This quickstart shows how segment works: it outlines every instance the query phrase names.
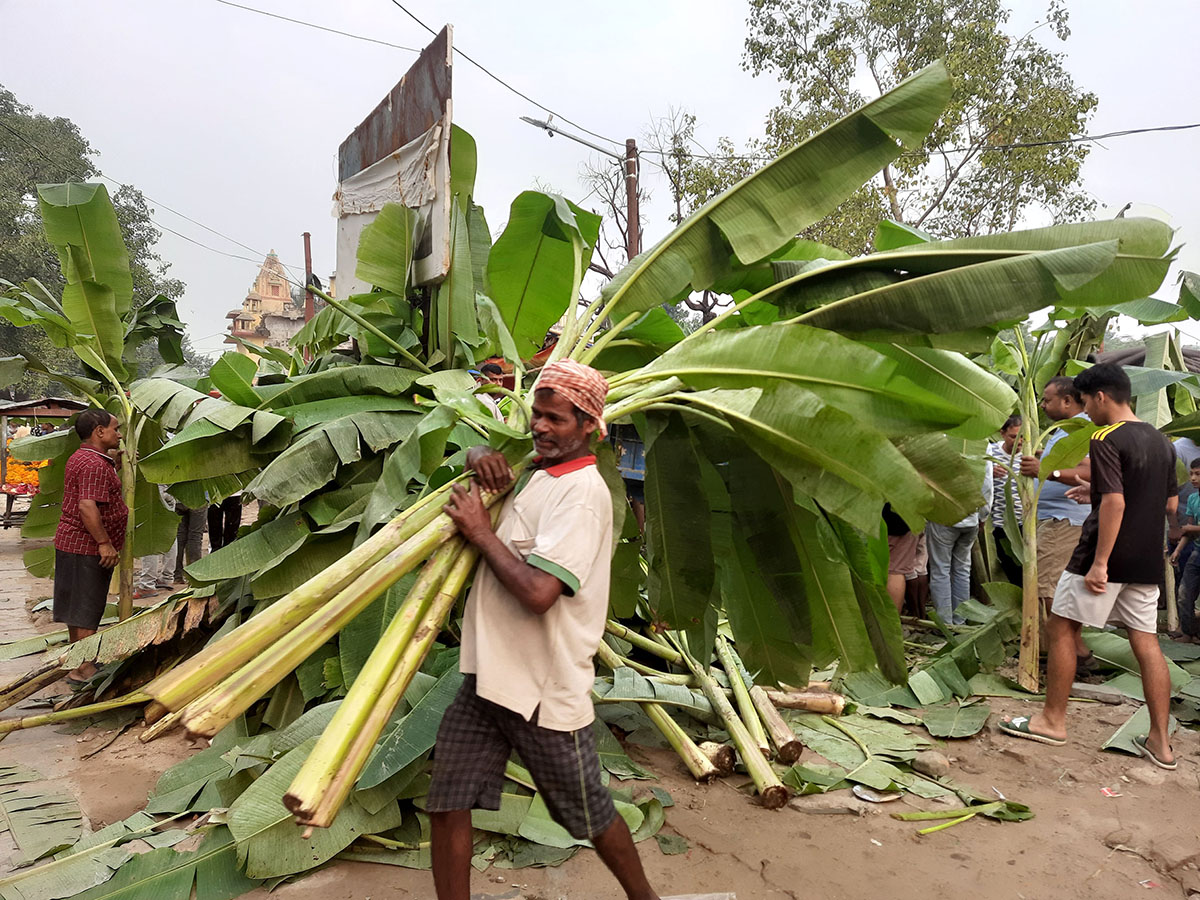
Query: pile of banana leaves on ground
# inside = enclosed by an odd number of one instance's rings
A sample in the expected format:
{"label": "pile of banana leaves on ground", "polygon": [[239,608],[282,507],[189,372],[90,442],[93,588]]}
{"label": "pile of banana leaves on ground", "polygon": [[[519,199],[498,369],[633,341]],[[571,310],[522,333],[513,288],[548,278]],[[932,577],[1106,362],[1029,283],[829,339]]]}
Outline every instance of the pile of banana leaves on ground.
{"label": "pile of banana leaves on ground", "polygon": [[[179,726],[214,744],[162,776],[144,815],[199,816],[200,847],[182,852],[167,846],[123,862],[122,843],[161,830],[143,816],[68,849],[58,871],[86,868],[97,899],[147,877],[223,898],[343,856],[419,865],[428,859],[427,823],[419,809],[436,723],[457,682],[455,633],[474,561],[440,508],[472,445],[489,442],[520,468],[529,459],[528,392],[536,375],[521,368],[556,321],[564,326],[550,359],[573,357],[608,374],[607,422],[635,424],[646,445],[646,535],[638,533],[610,447],[598,447],[601,470],[613,489],[615,518],[610,640],[598,655],[597,705],[601,720],[633,733],[655,730],[698,779],[729,765],[730,745],[764,806],[779,806],[791,794],[850,783],[944,795],[962,790],[922,779],[907,766],[922,739],[883,719],[786,709],[817,672],[833,667],[851,697],[938,686],[941,699],[966,698],[944,664],[909,675],[901,623],[884,589],[888,548],[880,517],[885,501],[915,529],[927,520],[954,523],[978,504],[983,443],[1015,408],[1012,388],[961,353],[988,350],[998,332],[1043,307],[1107,307],[1152,293],[1167,272],[1171,231],[1159,222],[1127,218],[939,242],[893,222],[880,225],[875,253],[857,259],[796,237],[933,128],[950,95],[948,73],[935,64],[781,156],[694,213],[665,238],[631,261],[585,309],[577,301],[600,221],[557,195],[531,191],[518,196],[495,244],[472,194],[477,158],[469,134],[454,130],[450,273],[434,288],[409,282],[422,221],[415,211],[388,204],[361,236],[357,275],[376,289],[329,303],[295,339],[292,352],[254,347],[261,360],[229,352],[203,378],[176,368],[130,385],[125,427],[134,478],[150,487],[133,519],[154,522],[164,515],[154,483],[196,508],[241,491],[258,501],[258,517],[229,545],[187,567],[192,588],[78,643],[0,691],[0,707],[17,702],[85,658],[103,664],[82,705],[20,720],[8,729],[131,707],[147,719],[147,739]],[[478,813],[478,866],[556,862],[574,850],[514,763],[500,813]],[[610,783],[637,838],[656,835],[671,799],[660,791]],[[701,330],[686,336],[662,308],[700,289],[728,294],[735,303]],[[468,367],[496,355],[515,365],[515,390],[499,392],[506,422],[480,403]],[[72,439],[33,438],[13,454],[48,457],[47,509]],[[597,726],[605,768],[618,779],[642,777],[605,724]],[[81,357],[114,372],[122,347],[82,342]],[[63,897],[27,887],[37,870],[0,881],[0,896]],[[35,324],[31,290],[11,290],[3,302]],[[827,769],[795,764],[797,741],[826,757]],[[957,654],[991,665],[986,637]],[[32,536],[45,536],[52,513],[39,512]]]}

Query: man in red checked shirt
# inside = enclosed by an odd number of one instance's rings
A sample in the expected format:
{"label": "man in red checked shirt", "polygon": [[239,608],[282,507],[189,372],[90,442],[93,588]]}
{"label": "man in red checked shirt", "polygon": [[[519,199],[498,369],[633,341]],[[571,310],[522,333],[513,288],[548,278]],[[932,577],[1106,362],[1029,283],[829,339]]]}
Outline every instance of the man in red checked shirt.
{"label": "man in red checked shirt", "polygon": [[[55,535],[55,578],[53,604],[54,620],[67,624],[70,641],[75,642],[96,632],[105,608],[112,569],[119,563],[119,552],[124,542],[128,512],[115,462],[108,452],[118,449],[121,438],[118,420],[105,410],[87,409],[78,416],[74,427],[82,442],[65,466],[61,517]],[[86,662],[66,676],[68,681],[81,682],[95,674],[96,666]]]}

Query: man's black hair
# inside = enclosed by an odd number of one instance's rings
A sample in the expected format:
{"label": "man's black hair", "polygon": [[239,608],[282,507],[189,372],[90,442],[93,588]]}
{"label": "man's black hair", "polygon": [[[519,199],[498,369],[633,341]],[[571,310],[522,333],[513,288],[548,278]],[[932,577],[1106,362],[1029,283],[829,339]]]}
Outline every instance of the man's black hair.
{"label": "man's black hair", "polygon": [[1078,404],[1082,405],[1083,400],[1075,379],[1069,376],[1058,376],[1051,379],[1047,382],[1047,386],[1053,386],[1060,396],[1071,396]]}
{"label": "man's black hair", "polygon": [[1190,469],[1200,469],[1200,457],[1196,457],[1190,464]]}
{"label": "man's black hair", "polygon": [[1013,414],[1008,417],[1004,423],[1001,429],[1002,432],[1007,430],[1012,427],[1021,425],[1023,420],[1021,414]]}
{"label": "man's black hair", "polygon": [[493,375],[503,375],[503,369],[498,364],[492,363],[486,363],[480,367],[480,371],[484,374]]}
{"label": "man's black hair", "polygon": [[1075,387],[1080,394],[1095,395],[1102,392],[1117,403],[1129,403],[1131,396],[1131,386],[1129,378],[1121,366],[1114,363],[1101,363],[1084,370],[1074,378]]}
{"label": "man's black hair", "polygon": [[112,418],[112,414],[106,410],[91,408],[80,413],[75,422],[75,429],[81,440],[88,440],[96,428],[107,426]]}

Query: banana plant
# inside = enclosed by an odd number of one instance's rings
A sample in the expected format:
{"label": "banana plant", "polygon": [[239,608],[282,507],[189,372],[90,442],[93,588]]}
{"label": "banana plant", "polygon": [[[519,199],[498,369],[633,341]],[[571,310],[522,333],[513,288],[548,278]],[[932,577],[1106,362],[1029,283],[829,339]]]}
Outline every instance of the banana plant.
{"label": "banana plant", "polygon": [[[586,312],[577,315],[575,299],[597,223],[564,199],[528,191],[514,201],[508,226],[490,248],[455,239],[450,269],[474,285],[475,336],[457,335],[453,354],[433,319],[446,320],[408,281],[412,221],[399,209],[389,209],[363,234],[358,274],[377,288],[325,310],[296,341],[316,358],[296,374],[254,382],[248,362],[234,398],[242,424],[223,434],[172,418],[179,436],[145,463],[154,478],[173,483],[189,476],[246,478],[248,491],[270,505],[271,514],[239,550],[220,551],[188,571],[203,582],[250,574],[264,597],[279,595],[368,536],[414,496],[456,473],[464,447],[485,438],[521,452],[520,396],[510,424],[497,423],[468,397],[473,382],[452,364],[466,354],[501,352],[515,362],[537,348],[542,329],[566,314],[566,327],[555,353],[588,361],[610,373],[609,420],[637,418],[648,443],[647,595],[653,614],[672,627],[712,632],[719,609],[729,615],[739,650],[751,665],[779,681],[800,681],[808,667],[838,659],[849,669],[877,666],[903,678],[898,626],[881,592],[887,557],[879,510],[887,501],[913,524],[957,521],[974,503],[981,463],[963,458],[963,441],[988,437],[1018,400],[1009,386],[952,348],[986,348],[1000,330],[1041,307],[1104,308],[1145,295],[1165,275],[1169,230],[1142,220],[1082,224],[955,241],[930,241],[908,228],[882,226],[877,253],[854,260],[792,237],[934,125],[949,89],[944,69],[934,66],[776,160],[701,209],[620,273]],[[707,288],[729,292],[739,301],[702,331],[685,338],[659,307],[662,301]],[[282,455],[256,454],[251,415],[281,415],[292,428]],[[179,388],[144,382],[133,391],[137,403]],[[327,351],[348,336],[360,341],[357,360]],[[471,186],[460,184],[456,202],[468,209]],[[628,550],[613,564],[629,575]]]}
{"label": "banana plant", "polygon": [[[887,544],[880,511],[886,501],[911,524],[957,521],[976,504],[981,462],[963,457],[963,443],[990,436],[1019,401],[1011,386],[959,351],[985,352],[1000,332],[1042,308],[1103,309],[1147,296],[1166,275],[1169,231],[1140,220],[1062,226],[955,241],[933,241],[904,226],[882,225],[876,253],[857,259],[794,238],[933,129],[951,95],[947,70],[936,64],[779,157],[703,207],[626,266],[583,311],[577,298],[597,223],[561,197],[532,191],[519,196],[494,246],[471,199],[474,144],[455,136],[472,160],[452,164],[455,203],[450,283],[431,291],[411,285],[412,215],[387,207],[359,242],[357,275],[376,289],[331,303],[285,351],[255,362],[229,353],[212,370],[221,399],[174,379],[150,378],[132,384],[129,404],[175,436],[141,460],[144,473],[182,498],[242,489],[260,501],[260,517],[236,541],[187,568],[197,584],[250,586],[242,611],[253,614],[343,559],[365,557],[395,511],[416,506],[461,474],[466,448],[485,439],[517,460],[528,453],[525,359],[540,343],[542,328],[564,318],[563,335],[553,353],[594,364],[610,378],[605,421],[636,423],[647,444],[645,571],[611,450],[597,449],[614,497],[613,607],[625,616],[644,604],[658,623],[689,634],[688,646],[711,646],[719,615],[726,617],[740,656],[765,681],[806,684],[811,668],[837,661],[843,673],[877,667],[895,681],[906,677],[898,616],[886,596]],[[309,705],[338,696],[353,683],[413,584],[398,579],[289,674],[280,666],[252,686],[264,721],[281,730]],[[279,795],[302,761],[273,763],[232,805],[231,827],[241,857],[252,838],[234,828],[240,815],[280,816]],[[461,366],[500,353],[517,368],[507,421],[499,422],[473,397],[474,381]],[[685,336],[660,307],[703,289],[729,294],[736,302],[701,331]],[[334,819],[329,835],[362,829],[354,819]],[[392,737],[406,739],[404,719]]]}
{"label": "banana plant", "polygon": [[[29,369],[51,377],[95,406],[108,409],[121,423],[123,437],[120,467],[124,498],[130,512],[120,563],[119,614],[123,620],[132,614],[133,559],[138,556],[166,551],[174,539],[177,518],[162,505],[156,487],[138,476],[138,455],[163,443],[158,425],[138,414],[129,398],[128,384],[136,370],[133,353],[143,341],[154,339],[166,363],[182,367],[182,327],[173,301],[160,295],[135,309],[128,256],[111,200],[104,185],[71,183],[38,186],[38,203],[47,238],[57,252],[65,282],[61,297],[56,298],[36,280],[19,285],[0,279],[0,315],[19,327],[40,327],[55,345],[73,350],[81,365],[81,373],[53,371],[32,353],[3,360],[6,387]],[[13,455],[24,460],[52,459],[22,530],[23,537],[53,537],[60,511],[63,469],[67,456],[79,445],[70,432],[58,432],[42,438],[30,438],[14,444]],[[53,549],[45,547],[26,552],[26,564],[34,575],[49,575],[53,570]]]}

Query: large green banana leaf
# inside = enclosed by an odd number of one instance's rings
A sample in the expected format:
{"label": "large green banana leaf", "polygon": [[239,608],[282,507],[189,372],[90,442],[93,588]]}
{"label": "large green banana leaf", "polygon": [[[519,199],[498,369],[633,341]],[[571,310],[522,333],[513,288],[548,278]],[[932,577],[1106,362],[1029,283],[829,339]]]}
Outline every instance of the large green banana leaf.
{"label": "large green banana leaf", "polygon": [[487,279],[491,298],[497,306],[522,358],[527,358],[539,350],[549,328],[559,320],[573,299],[575,258],[574,236],[584,247],[580,268],[585,269],[598,236],[600,218],[555,195],[534,191],[524,191],[512,202],[507,225],[487,256]]}
{"label": "large green banana leaf", "polygon": [[898,439],[895,443],[897,448],[911,464],[927,487],[930,503],[927,514],[930,519],[947,525],[958,521],[979,507],[982,502],[981,492],[984,476],[984,460],[966,456],[963,441],[953,439],[944,434],[931,433]]}
{"label": "large green banana leaf", "polygon": [[918,526],[932,505],[928,490],[917,471],[886,437],[849,415],[822,402],[813,392],[784,382],[766,389],[712,390],[682,396],[690,408],[722,417],[747,441],[751,448],[802,492],[816,499],[823,507],[865,531],[873,531],[882,502],[887,499],[900,515]]}
{"label": "large green banana leaf", "polygon": [[296,826],[293,815],[283,806],[282,798],[315,743],[315,737],[290,751],[238,797],[228,811],[228,825],[237,843],[238,859],[243,862],[246,875],[251,878],[269,878],[304,871],[330,859],[362,834],[377,834],[399,826],[401,821],[400,807],[393,801],[374,814],[367,812],[353,793],[329,828],[316,829],[306,838],[306,832]]}
{"label": "large green banana leaf", "polygon": [[185,365],[182,347],[184,324],[179,318],[175,301],[159,294],[132,312],[125,326],[124,343],[124,357],[127,365],[136,371],[135,352],[141,343],[150,339],[155,340],[159,354],[167,364],[179,366]]}
{"label": "large green banana leaf", "polygon": [[0,315],[17,327],[35,325],[41,329],[54,346],[63,348],[70,347],[76,337],[76,328],[63,312],[60,302],[55,298],[35,279],[31,279],[18,286],[0,277]]}
{"label": "large green banana leaf", "polygon": [[320,372],[291,377],[283,383],[257,386],[256,390],[263,399],[262,408],[290,407],[309,402],[367,394],[401,396],[407,393],[421,373],[413,370],[381,365],[353,365],[334,367]]}
{"label": "large green banana leaf", "polygon": [[[1021,319],[1029,313],[1057,303],[1101,274],[1117,258],[1118,242],[1114,240],[1017,256],[918,276],[841,298],[795,317],[798,322],[845,332],[871,334],[924,334],[953,332],[977,326],[983,320],[998,322]],[[783,304],[789,303],[787,293],[795,278],[759,296]]]}
{"label": "large green banana leaf", "polygon": [[802,326],[782,324],[708,333],[669,349],[629,381],[676,377],[694,389],[753,387],[781,380],[807,388],[826,402],[888,434],[900,435],[919,430],[962,430],[974,437],[989,436],[1015,405],[1016,397],[1006,384],[956,355],[937,351],[900,352],[887,347],[872,348],[829,331]]}
{"label": "large green banana leaf", "polygon": [[340,417],[314,427],[298,435],[283,453],[274,458],[246,489],[260,500],[282,507],[298,501],[332,481],[339,467],[362,459],[364,443],[372,452],[378,452],[405,438],[417,426],[418,416],[404,411],[358,412]]}
{"label": "large green banana leaf", "polygon": [[[38,188],[39,206],[48,240],[58,253],[65,282],[60,306],[77,336],[69,344],[79,352],[87,335],[93,337],[95,350],[109,369],[118,377],[124,376],[124,326],[121,318],[130,308],[132,296],[132,278],[127,254],[113,207],[104,185],[69,183],[58,185],[43,185]],[[94,362],[85,351],[80,357],[90,364]]]}
{"label": "large green banana leaf", "polygon": [[59,253],[65,275],[69,266],[63,255],[65,246],[75,248],[76,258],[72,264],[81,279],[106,285],[113,293],[114,312],[121,317],[131,308],[133,284],[128,255],[117,218],[106,188],[102,183],[86,184],[72,182],[38,186],[39,209],[48,241]]}
{"label": "large green banana leaf", "polygon": [[455,360],[456,340],[473,345],[479,343],[479,331],[475,303],[476,288],[474,282],[468,224],[460,203],[456,200],[452,202],[450,236],[451,257],[449,270],[444,280],[436,287],[431,308],[431,334],[436,335],[437,347],[451,365]]}
{"label": "large green banana leaf", "polygon": [[409,274],[414,252],[413,233],[417,215],[415,211],[396,203],[386,203],[372,222],[363,229],[357,252],[356,277],[369,284],[377,286],[399,298],[404,297],[408,286]]}
{"label": "large green banana leaf", "polygon": [[[1043,305],[1110,306],[1144,297],[1159,287],[1169,266],[1170,228],[1163,223],[1146,219],[1121,219],[919,244],[841,262],[774,263],[780,282],[755,296],[779,306],[788,314],[815,311],[801,318],[810,324],[856,332],[885,329],[897,332],[943,333],[1021,317]],[[1019,265],[1019,259],[1030,256],[1042,258],[1047,273]],[[1033,282],[1042,286],[1031,296],[1023,299],[1020,286]],[[910,285],[928,289],[928,295],[911,293]],[[995,302],[1005,294],[1012,294],[1009,304]],[[910,276],[939,276],[930,281]],[[950,273],[965,269],[957,278]],[[939,327],[922,329],[932,322]]]}
{"label": "large green banana leaf", "polygon": [[715,572],[710,536],[710,511],[705,495],[698,487],[701,483],[701,470],[696,446],[687,425],[676,415],[662,421],[655,417],[650,420],[651,428],[647,436],[645,495],[647,512],[646,539],[648,566],[647,590],[651,605],[661,619],[674,628],[702,634],[713,588]]}
{"label": "large green banana leaf", "polygon": [[891,91],[804,141],[706,204],[658,244],[633,259],[604,289],[614,320],[674,300],[691,290],[707,289],[732,270],[734,260],[746,265],[761,260],[794,238],[798,232],[822,218],[884,166],[899,156],[903,147],[917,147],[936,122],[950,98],[951,80],[945,66],[938,62],[908,78]]}
{"label": "large green banana leaf", "polygon": [[258,367],[255,361],[247,355],[236,351],[227,351],[212,366],[209,371],[209,377],[213,385],[229,402],[254,409],[260,406],[261,400],[254,388],[254,381],[258,372]]}
{"label": "large green banana leaf", "polygon": [[965,438],[987,438],[996,431],[1015,407],[1017,398],[1013,390],[999,378],[958,353],[933,348],[890,344],[869,344],[875,349],[897,363],[896,372],[912,383],[938,396],[946,403],[958,409],[963,418],[957,426],[946,429],[952,435]]}
{"label": "large green banana leaf", "polygon": [[75,900],[186,900],[194,896],[206,900],[230,900],[254,888],[257,884],[240,871],[237,848],[228,828],[220,826],[207,835],[195,850],[177,851],[170,847],[162,847],[134,855],[107,881],[75,896]]}
{"label": "large green banana leaf", "polygon": [[269,521],[232,542],[190,564],[187,571],[190,577],[199,582],[208,583],[249,575],[272,567],[297,550],[309,536],[311,530],[302,515],[290,514]]}

